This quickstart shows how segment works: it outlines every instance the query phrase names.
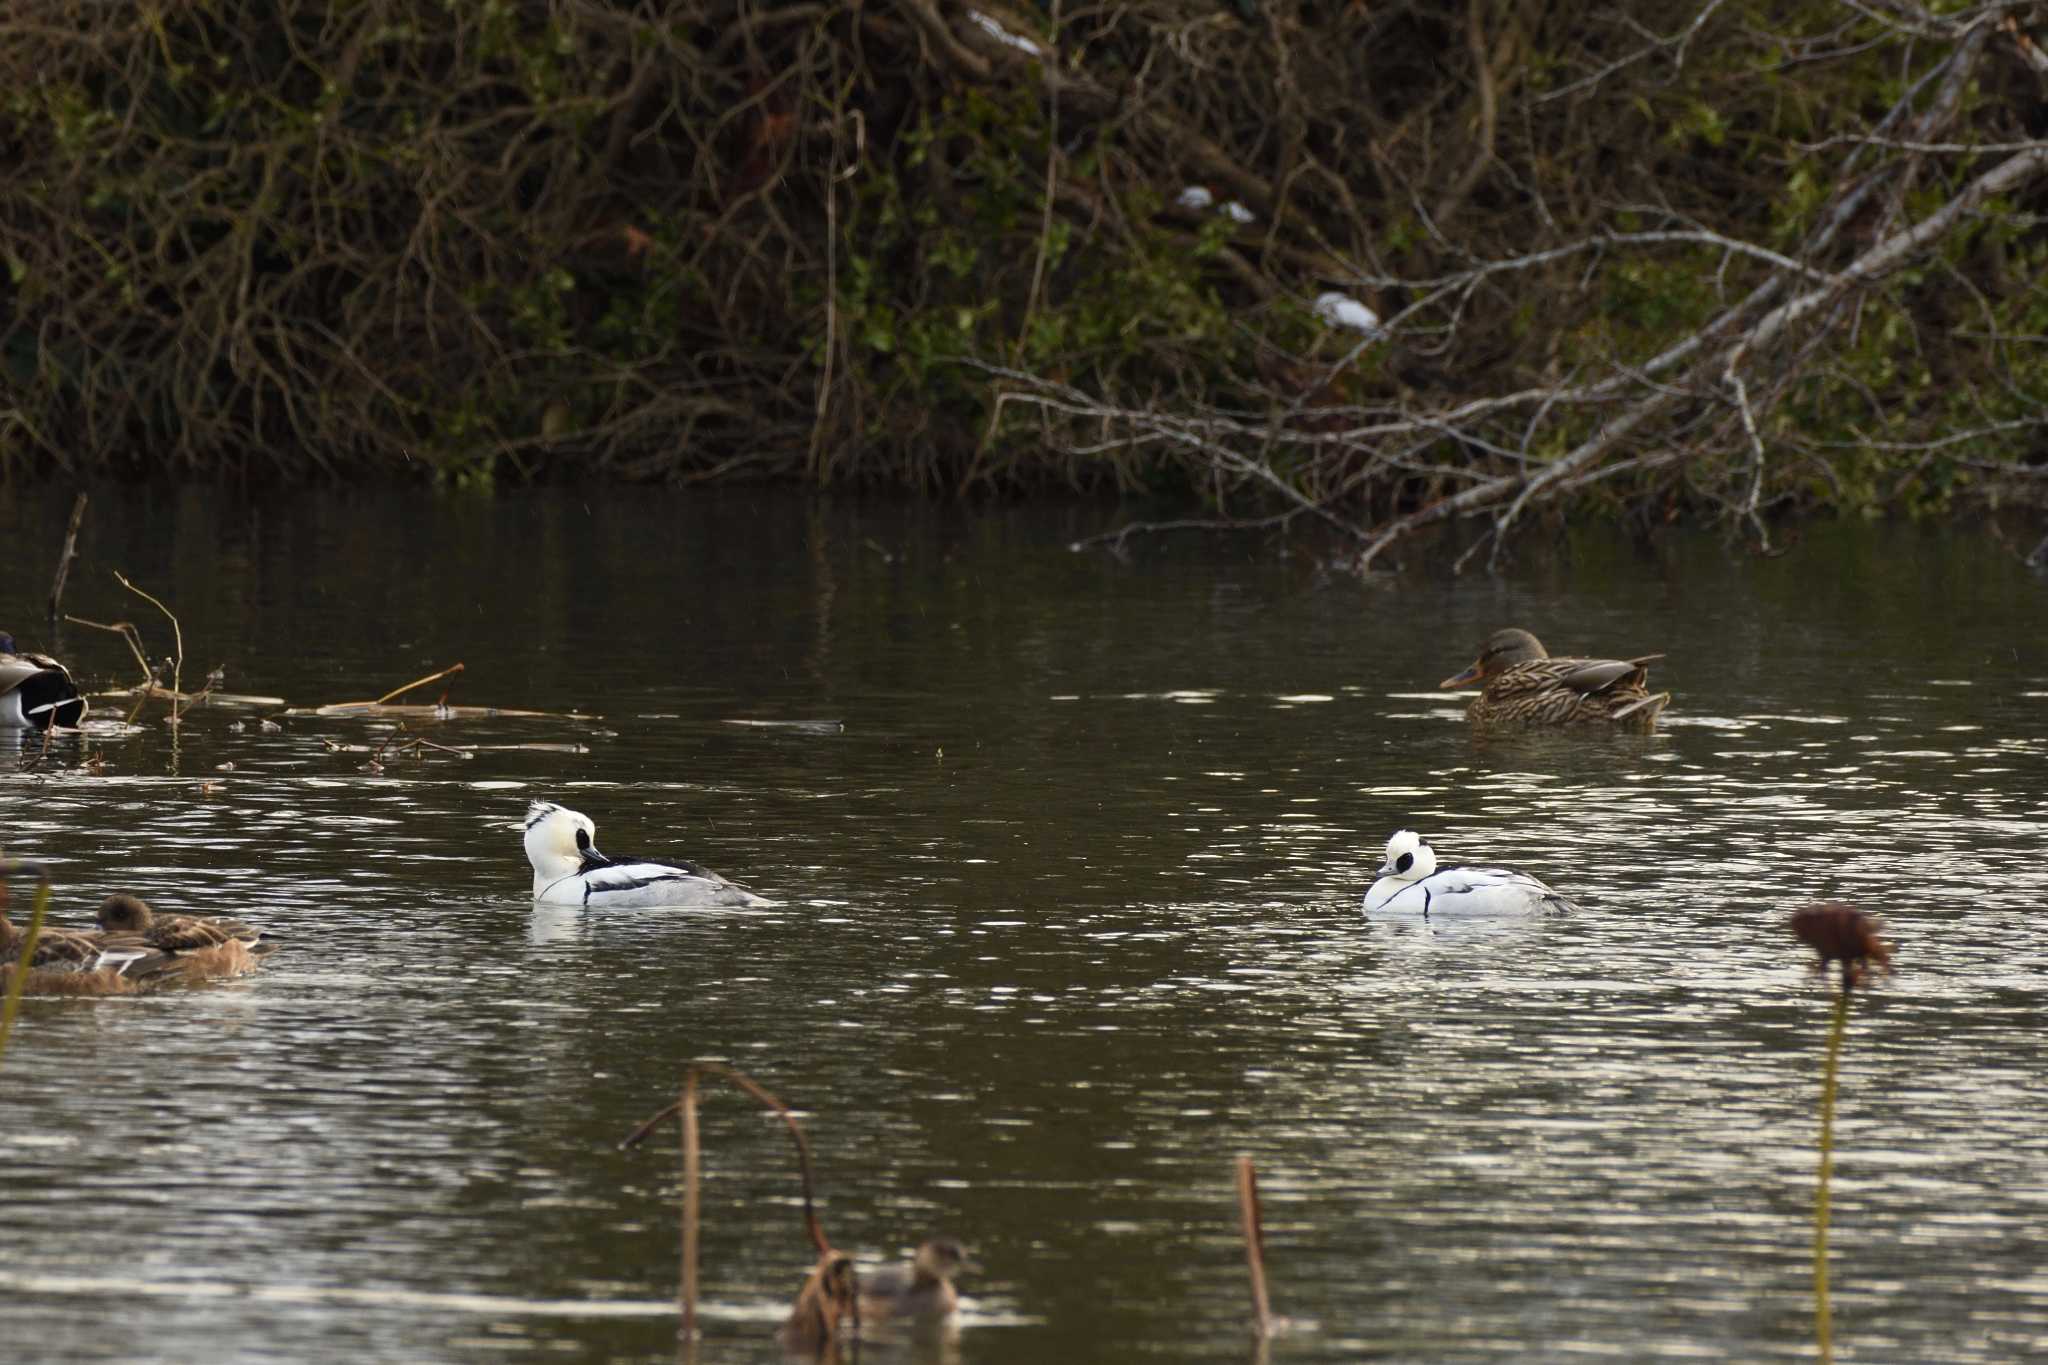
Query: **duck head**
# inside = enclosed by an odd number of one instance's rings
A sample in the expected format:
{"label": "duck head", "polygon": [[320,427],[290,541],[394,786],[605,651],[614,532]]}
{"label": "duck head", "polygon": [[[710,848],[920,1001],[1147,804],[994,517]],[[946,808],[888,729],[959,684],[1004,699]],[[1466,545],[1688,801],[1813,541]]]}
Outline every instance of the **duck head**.
{"label": "duck head", "polygon": [[1533,634],[1518,628],[1504,628],[1495,632],[1486,639],[1476,660],[1470,667],[1440,683],[1440,688],[1464,687],[1498,674],[1515,665],[1549,658],[1547,650]]}
{"label": "duck head", "polygon": [[154,919],[152,909],[140,898],[123,892],[108,896],[96,912],[96,921],[101,930],[113,932],[142,932],[149,929]]}
{"label": "duck head", "polygon": [[1375,875],[1375,879],[1392,878],[1402,881],[1416,881],[1432,875],[1437,869],[1436,856],[1430,844],[1412,830],[1396,831],[1386,844],[1385,861]]}
{"label": "duck head", "polygon": [[959,1241],[948,1236],[927,1240],[918,1247],[913,1263],[917,1279],[950,1282],[957,1274],[977,1272],[982,1268],[971,1257]]}
{"label": "duck head", "polygon": [[594,822],[584,814],[547,802],[535,801],[530,805],[525,822],[524,847],[535,872],[537,889],[576,873],[592,858],[601,859],[594,842]]}

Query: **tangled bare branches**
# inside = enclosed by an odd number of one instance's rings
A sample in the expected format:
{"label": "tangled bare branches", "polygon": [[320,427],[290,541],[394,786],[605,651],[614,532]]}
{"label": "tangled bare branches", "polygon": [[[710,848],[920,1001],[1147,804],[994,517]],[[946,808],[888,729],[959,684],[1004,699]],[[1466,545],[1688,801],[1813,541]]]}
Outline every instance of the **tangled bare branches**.
{"label": "tangled bare branches", "polygon": [[528,0],[496,6],[247,4],[110,11],[87,0],[26,0],[0,17],[0,238],[0,464],[264,471],[417,467],[446,478],[566,474],[678,480],[753,475],[967,490],[1047,482],[1196,493],[1218,524],[1313,521],[1341,527],[1367,566],[1423,527],[1482,517],[1481,554],[1533,519],[1584,505],[1647,521],[1704,510],[1762,540],[1787,508],[1939,508],[2029,481],[2048,456],[2048,110],[2043,4],[1939,13],[1922,5],[1667,0],[1615,9],[1506,0],[1358,5],[1292,0],[874,0],[853,7],[794,0]]}
{"label": "tangled bare branches", "polygon": [[[1343,525],[1368,568],[1404,537],[1432,523],[1483,515],[1487,532],[1457,560],[1500,551],[1510,530],[1535,509],[1608,496],[1639,517],[1705,504],[1769,545],[1768,514],[1778,506],[1936,499],[1966,471],[2025,479],[2048,457],[2048,302],[2040,272],[2014,266],[2045,258],[2038,215],[2013,212],[2015,203],[2043,204],[2048,139],[1975,140],[1984,130],[2016,131],[2040,95],[2023,81],[2010,108],[1970,96],[2043,61],[2016,22],[1988,10],[1943,20],[1923,11],[1869,24],[1846,12],[1838,29],[1806,39],[1754,32],[1719,39],[1779,48],[1782,63],[1855,61],[1859,43],[1889,45],[1892,57],[1932,55],[1878,116],[1808,145],[1777,148],[1799,194],[1753,177],[1740,194],[1650,172],[1633,185],[1539,178],[1538,165],[1589,153],[1577,124],[1544,126],[1557,101],[1596,99],[1620,72],[1667,63],[1673,89],[1689,52],[1712,37],[1720,4],[1709,3],[1676,28],[1547,91],[1523,74],[1511,99],[1475,60],[1480,157],[1439,194],[1404,191],[1422,246],[1399,254],[1359,235],[1348,273],[1326,275],[1392,312],[1384,322],[1366,314],[1367,335],[1330,335],[1266,361],[1266,382],[1232,407],[1169,400],[1138,404],[1012,371],[993,371],[1007,401],[1054,416],[1075,450],[1151,449],[1206,468],[1215,487],[1281,494],[1283,521],[1310,514]],[[1490,186],[1516,206],[1521,244],[1480,221],[1479,193]],[[1511,162],[1499,137],[1503,101],[1514,106],[1522,141]],[[1737,95],[1697,113],[1724,123],[1744,114]]]}

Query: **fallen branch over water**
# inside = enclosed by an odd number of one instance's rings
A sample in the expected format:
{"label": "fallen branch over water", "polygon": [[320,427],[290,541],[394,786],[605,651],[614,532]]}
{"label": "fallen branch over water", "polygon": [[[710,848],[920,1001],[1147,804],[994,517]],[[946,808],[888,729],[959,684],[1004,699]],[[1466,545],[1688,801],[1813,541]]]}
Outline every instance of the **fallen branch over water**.
{"label": "fallen branch over water", "polygon": [[464,671],[465,665],[459,662],[392,690],[371,701],[338,702],[309,707],[295,707],[284,712],[288,717],[379,718],[401,721],[436,721],[509,718],[593,721],[603,718],[594,714],[480,706],[450,705],[445,691],[439,701],[429,704],[393,702],[393,698]]}

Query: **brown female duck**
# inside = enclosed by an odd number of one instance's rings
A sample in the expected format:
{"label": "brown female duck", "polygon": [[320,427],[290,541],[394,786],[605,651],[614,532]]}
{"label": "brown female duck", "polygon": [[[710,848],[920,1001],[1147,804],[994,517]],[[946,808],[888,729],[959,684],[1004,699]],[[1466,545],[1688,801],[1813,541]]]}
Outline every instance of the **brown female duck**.
{"label": "brown female duck", "polygon": [[278,946],[265,940],[261,932],[237,919],[157,914],[140,898],[124,892],[107,897],[97,912],[96,920],[105,935],[131,938],[174,959],[172,970],[181,980],[192,981],[238,976],[255,969],[258,960]]}
{"label": "brown female duck", "polygon": [[1647,691],[1647,664],[1664,656],[1656,654],[1625,660],[1550,656],[1539,640],[1525,629],[1505,628],[1489,636],[1472,666],[1439,684],[1445,689],[1480,683],[1483,692],[1468,710],[1468,719],[1475,724],[1536,727],[1599,724],[1646,731],[1653,728],[1671,693]]}
{"label": "brown female duck", "polygon": [[864,1325],[898,1318],[930,1323],[946,1318],[956,1310],[960,1297],[952,1281],[956,1275],[980,1270],[957,1240],[943,1236],[922,1243],[909,1263],[889,1266],[861,1277],[859,1284],[860,1319]]}
{"label": "brown female duck", "polygon": [[84,996],[131,995],[150,988],[175,966],[173,955],[144,943],[136,935],[87,932],[46,926],[37,936],[31,957],[22,960],[28,937],[0,912],[0,990],[11,986],[14,973],[26,972],[23,994]]}

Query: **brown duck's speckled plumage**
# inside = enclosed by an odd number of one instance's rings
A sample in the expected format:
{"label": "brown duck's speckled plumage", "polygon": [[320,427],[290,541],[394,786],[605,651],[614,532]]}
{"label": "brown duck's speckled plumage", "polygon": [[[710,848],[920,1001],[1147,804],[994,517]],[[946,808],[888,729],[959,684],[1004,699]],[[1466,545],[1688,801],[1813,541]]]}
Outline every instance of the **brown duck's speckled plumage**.
{"label": "brown duck's speckled plumage", "polygon": [[1490,635],[1472,666],[1440,684],[1446,688],[1480,684],[1483,692],[1468,710],[1468,720],[1481,725],[1543,727],[1602,725],[1625,729],[1650,731],[1670,699],[1670,692],[1651,694],[1647,688],[1647,664],[1663,657],[1660,653],[1623,660],[1550,656],[1538,639],[1526,630],[1507,628]]}
{"label": "brown duck's speckled plumage", "polygon": [[137,896],[119,892],[102,903],[96,918],[103,932],[130,935],[175,959],[171,971],[186,981],[237,976],[256,969],[258,959],[277,946],[265,940],[260,931],[238,919],[157,914]]}
{"label": "brown duck's speckled plumage", "polygon": [[26,971],[23,994],[84,996],[129,995],[148,989],[175,965],[173,955],[150,947],[133,934],[88,932],[47,926],[37,935],[33,953],[26,963],[21,959],[28,935],[0,914],[0,990],[9,987],[15,972]]}

